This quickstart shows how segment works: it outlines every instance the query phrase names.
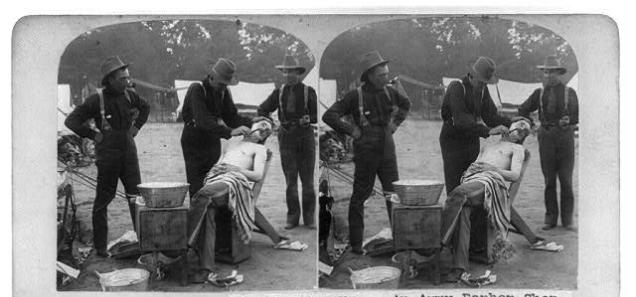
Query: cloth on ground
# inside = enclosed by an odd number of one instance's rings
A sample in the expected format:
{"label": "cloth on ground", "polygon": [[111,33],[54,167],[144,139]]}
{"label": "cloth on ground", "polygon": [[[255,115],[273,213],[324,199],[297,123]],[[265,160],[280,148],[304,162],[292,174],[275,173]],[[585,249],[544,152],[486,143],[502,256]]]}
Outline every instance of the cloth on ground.
{"label": "cloth on ground", "polygon": [[511,227],[510,220],[510,210],[511,204],[509,200],[509,194],[508,187],[503,177],[498,172],[487,170],[483,170],[478,163],[473,163],[465,172],[461,180],[462,183],[471,182],[479,182],[483,184],[485,188],[484,199],[483,205],[488,214],[488,218],[490,222],[503,237],[507,239],[508,231]]}
{"label": "cloth on ground", "polygon": [[228,208],[232,214],[232,218],[237,224],[239,237],[243,242],[248,243],[251,238],[251,230],[256,229],[255,220],[255,207],[253,199],[251,184],[243,174],[233,171],[227,172],[222,164],[216,164],[210,171],[204,180],[204,185],[219,182],[228,185]]}

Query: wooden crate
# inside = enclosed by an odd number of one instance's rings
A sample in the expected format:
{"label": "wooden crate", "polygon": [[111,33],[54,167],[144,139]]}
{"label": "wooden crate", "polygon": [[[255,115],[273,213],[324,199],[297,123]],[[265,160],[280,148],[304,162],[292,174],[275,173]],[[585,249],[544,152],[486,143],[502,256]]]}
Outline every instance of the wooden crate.
{"label": "wooden crate", "polygon": [[136,220],[137,232],[141,251],[146,252],[154,251],[183,250],[187,249],[187,207],[169,208],[150,208],[137,204],[136,213]]}
{"label": "wooden crate", "polygon": [[393,203],[392,214],[392,230],[395,250],[424,249],[428,249],[439,248],[441,244],[440,234],[441,224],[441,213],[442,205],[424,206],[409,206],[397,203]]}

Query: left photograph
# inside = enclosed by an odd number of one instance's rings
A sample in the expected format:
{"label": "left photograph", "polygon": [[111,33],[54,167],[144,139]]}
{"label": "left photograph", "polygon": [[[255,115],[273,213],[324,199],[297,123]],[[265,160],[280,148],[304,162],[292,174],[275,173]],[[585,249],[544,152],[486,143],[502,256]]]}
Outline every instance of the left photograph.
{"label": "left photograph", "polygon": [[195,291],[308,290],[317,286],[316,261],[317,256],[315,163],[316,149],[317,96],[314,88],[303,83],[306,76],[317,75],[315,58],[303,41],[277,28],[239,21],[190,19],[134,22],[95,28],[78,36],[66,48],[61,57],[58,74],[57,135],[58,182],[57,209],[57,291]]}

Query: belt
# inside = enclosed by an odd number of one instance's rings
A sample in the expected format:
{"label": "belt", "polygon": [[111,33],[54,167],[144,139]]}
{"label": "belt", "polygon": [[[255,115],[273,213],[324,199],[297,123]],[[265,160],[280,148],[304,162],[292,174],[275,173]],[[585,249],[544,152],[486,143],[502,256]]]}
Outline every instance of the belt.
{"label": "belt", "polygon": [[304,124],[306,125],[301,125],[299,122],[299,120],[290,120],[292,121],[288,121],[281,123],[281,126],[286,129],[294,128],[295,127],[299,127],[306,128],[310,127],[310,123]]}

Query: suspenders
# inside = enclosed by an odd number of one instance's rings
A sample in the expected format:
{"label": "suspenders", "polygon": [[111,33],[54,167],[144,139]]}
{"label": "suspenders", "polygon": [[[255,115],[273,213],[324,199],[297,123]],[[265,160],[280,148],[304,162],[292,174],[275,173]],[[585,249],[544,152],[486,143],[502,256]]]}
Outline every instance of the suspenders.
{"label": "suspenders", "polygon": [[[467,94],[466,89],[463,83],[464,82],[458,81],[462,88],[463,92],[463,99],[466,100],[465,98]],[[480,98],[480,109],[483,102],[483,98],[485,93],[485,89],[488,88],[485,86],[482,90]],[[475,119],[478,122],[483,122],[483,120],[480,115],[479,117]],[[454,120],[451,116],[451,121],[454,127]]]}
{"label": "suspenders", "polygon": [[[106,119],[105,112],[105,108],[103,90],[102,88],[98,88],[97,91],[99,98],[100,111],[101,119],[101,127],[102,131],[107,131],[112,130],[112,127]],[[124,90],[124,94],[126,99],[130,102],[131,102],[131,100],[127,90]]]}
{"label": "suspenders", "polygon": [[[231,97],[231,92],[229,88],[227,86],[223,91],[221,97],[221,101],[223,102],[227,92]],[[194,84],[200,85],[203,91],[204,97],[205,98],[207,97],[207,93],[205,88],[203,84],[199,81],[198,81],[194,83]],[[193,115],[192,122],[193,126],[196,127],[196,123]],[[217,119],[217,123],[221,124],[222,119]]]}
{"label": "suspenders", "polygon": [[[569,115],[569,87],[564,85],[564,113],[565,115]],[[539,109],[542,116],[543,114],[543,103],[544,87],[540,88],[539,105]]]}
{"label": "suspenders", "polygon": [[[364,113],[364,109],[363,94],[361,86],[360,85],[357,89],[358,99],[358,106],[360,117],[360,123],[362,127],[368,126],[369,122],[365,114]],[[392,105],[393,106],[392,111],[392,112],[396,110],[397,108],[393,102],[391,95],[386,86],[382,88],[387,98]]]}
{"label": "suspenders", "polygon": [[[101,88],[96,90],[99,96],[100,111],[101,119],[101,130],[104,131],[108,131],[112,129],[111,125],[110,125],[105,116],[105,108],[103,91]],[[128,98],[128,94],[125,90],[126,97]]]}
{"label": "suspenders", "polygon": [[[280,121],[283,122],[285,119],[285,114],[284,116],[285,111],[283,109],[283,92],[286,85],[284,84],[283,83],[279,90],[279,99],[278,97]],[[306,114],[309,114],[308,107],[308,87],[307,85],[303,85],[304,89],[303,88],[304,98],[304,110]]]}

